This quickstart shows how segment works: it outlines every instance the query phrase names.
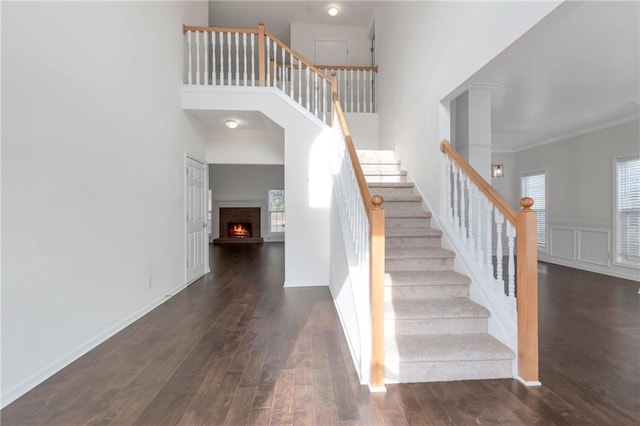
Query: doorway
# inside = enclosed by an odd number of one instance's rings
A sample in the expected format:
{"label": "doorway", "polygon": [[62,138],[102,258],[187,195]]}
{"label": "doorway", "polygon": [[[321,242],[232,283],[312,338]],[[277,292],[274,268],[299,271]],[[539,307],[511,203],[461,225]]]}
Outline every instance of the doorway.
{"label": "doorway", "polygon": [[203,276],[208,268],[207,204],[208,200],[205,182],[207,179],[207,167],[205,163],[187,155],[186,162],[185,196],[186,238],[186,284],[190,283]]}

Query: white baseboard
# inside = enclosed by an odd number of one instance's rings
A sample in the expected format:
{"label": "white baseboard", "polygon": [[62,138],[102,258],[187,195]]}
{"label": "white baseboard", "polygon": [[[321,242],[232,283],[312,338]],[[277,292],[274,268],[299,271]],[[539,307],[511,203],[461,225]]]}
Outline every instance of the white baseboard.
{"label": "white baseboard", "polygon": [[176,287],[167,294],[156,299],[152,302],[121,321],[82,344],[72,351],[49,365],[19,384],[0,395],[0,409],[2,409],[40,384],[73,362],[113,336],[174,296],[188,286],[191,283],[185,283]]}
{"label": "white baseboard", "polygon": [[370,393],[386,393],[387,391],[386,387],[384,386],[374,387],[370,385],[369,384],[369,389]]}
{"label": "white baseboard", "polygon": [[615,266],[609,266],[609,267],[597,265],[565,258],[561,258],[542,253],[538,253],[538,260],[540,261],[592,272],[624,279],[635,281],[639,281],[640,277],[640,271],[632,269],[628,272]]}
{"label": "white baseboard", "polygon": [[328,283],[307,282],[301,281],[286,281],[284,282],[284,286],[285,288],[306,287],[329,287]]}
{"label": "white baseboard", "polygon": [[539,381],[527,381],[523,379],[519,376],[514,377],[520,382],[526,386],[529,387],[538,387],[542,386],[541,382]]}

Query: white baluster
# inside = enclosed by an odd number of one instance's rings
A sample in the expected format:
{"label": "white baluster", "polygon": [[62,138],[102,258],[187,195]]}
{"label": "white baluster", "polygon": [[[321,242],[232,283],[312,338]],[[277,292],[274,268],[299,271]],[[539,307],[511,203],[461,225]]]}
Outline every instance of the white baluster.
{"label": "white baluster", "polygon": [[294,59],[293,55],[289,52],[289,77],[290,95],[293,100],[295,100],[295,84],[294,63]]}
{"label": "white baluster", "polygon": [[508,246],[508,298],[515,298],[515,261],[514,254],[515,238],[516,232],[515,228],[511,223],[507,221],[506,224],[506,231]]}
{"label": "white baluster", "polygon": [[271,67],[269,62],[270,58],[270,50],[271,40],[267,36],[266,41],[266,61],[267,63],[265,65],[267,69],[266,70],[266,86],[269,87],[271,82],[270,71]]}
{"label": "white baluster", "polygon": [[486,224],[485,233],[485,264],[487,268],[493,276],[492,251],[492,227],[493,221],[492,219],[493,205],[487,197],[485,204],[485,226]]}
{"label": "white baluster", "polygon": [[369,92],[369,112],[373,113],[374,112],[373,105],[373,72],[372,70],[368,70],[367,89]]}
{"label": "white baluster", "polygon": [[235,74],[236,86],[240,86],[239,61],[239,49],[240,51],[239,42],[239,33],[235,32]]}
{"label": "white baluster", "polygon": [[323,78],[322,81],[323,85],[322,96],[322,103],[323,101],[322,110],[323,110],[322,121],[326,123],[327,100],[327,80]]}
{"label": "white baluster", "polygon": [[309,112],[310,110],[310,97],[311,95],[310,90],[311,82],[310,73],[310,69],[308,66],[306,69],[306,81],[305,85],[306,95],[306,108]]}
{"label": "white baluster", "polygon": [[228,63],[227,61],[228,66],[227,77],[227,85],[230,86],[232,85],[232,45],[231,32],[227,32],[228,57]]}
{"label": "white baluster", "polygon": [[247,74],[247,33],[243,33],[242,37],[243,53],[243,74],[244,84],[245,88],[248,84],[247,83],[247,79],[248,75]]}
{"label": "white baluster", "polygon": [[284,48],[281,49],[282,53],[281,57],[282,59],[282,84],[281,82],[283,92],[286,94],[288,92],[286,91],[287,79],[286,66],[285,62],[286,52]]}
{"label": "white baluster", "polygon": [[250,35],[251,43],[251,78],[252,86],[255,86],[256,77],[255,74],[255,36],[253,33]]}
{"label": "white baluster", "polygon": [[274,74],[273,79],[274,77],[274,82],[273,87],[277,87],[278,85],[278,69],[277,65],[278,47],[277,43],[274,39],[273,43],[273,47],[274,67]]}
{"label": "white baluster", "polygon": [[449,221],[453,223],[453,219],[452,202],[453,204],[452,195],[451,181],[452,171],[452,162],[449,156],[445,154],[445,177],[446,193],[445,191],[446,197],[446,215]]}
{"label": "white baluster", "polygon": [[203,31],[204,39],[204,85],[208,85],[209,74],[208,70],[209,56],[209,50],[208,43],[209,33],[205,31],[204,33]]}
{"label": "white baluster", "polygon": [[192,39],[191,41],[192,35],[192,31],[187,31],[188,54],[188,64],[187,81],[190,86],[192,83]]}
{"label": "white baluster", "polygon": [[318,92],[319,88],[318,83],[318,75],[314,70],[314,88],[315,92],[314,107],[314,114],[317,118],[318,116],[318,107],[319,109],[318,100]]}
{"label": "white baluster", "polygon": [[298,69],[297,67],[298,79],[298,102],[301,106],[302,104],[302,79],[303,75],[302,70],[303,70],[302,66],[303,66],[302,62],[299,60],[297,61]]}
{"label": "white baluster", "polygon": [[200,31],[196,31],[196,84],[200,86]]}
{"label": "white baluster", "polygon": [[360,96],[360,78],[361,72],[358,70],[356,70],[357,88],[357,112],[361,112],[361,108],[362,100]]}
{"label": "white baluster", "polygon": [[467,239],[466,222],[466,205],[465,201],[466,197],[466,190],[465,186],[466,180],[466,176],[462,170],[460,170],[458,175],[459,179],[460,186],[459,190],[460,194],[460,234],[463,239]]}
{"label": "white baluster", "polygon": [[474,215],[477,219],[476,228],[476,254],[478,262],[480,263],[484,262],[483,247],[483,228],[482,224],[483,210],[482,206],[485,199],[484,195],[482,194],[480,190],[476,190],[476,209]]}
{"label": "white baluster", "polygon": [[354,111],[353,104],[353,69],[351,69],[350,72],[350,107],[348,112],[352,112]]}
{"label": "white baluster", "polygon": [[219,78],[221,87],[222,86],[224,86],[224,75],[225,77],[224,68],[224,33],[220,31],[219,38],[219,48],[220,46],[219,52],[220,74],[220,78]]}
{"label": "white baluster", "polygon": [[503,255],[502,232],[504,220],[504,216],[496,206],[495,210],[495,214],[494,218],[496,226],[496,261],[497,259],[496,268],[496,277],[499,289],[503,294],[505,290],[504,288],[503,269]]}
{"label": "white baluster", "polygon": [[216,34],[215,32],[211,32],[211,36],[212,38],[211,42],[212,52],[212,85],[215,86],[216,84]]}
{"label": "white baluster", "polygon": [[467,175],[466,180],[466,184],[468,196],[467,195],[468,203],[468,240],[469,247],[473,253],[475,251],[475,247],[474,243],[475,239],[474,228],[474,223],[475,217],[474,215],[475,185],[471,179]]}
{"label": "white baluster", "polygon": [[458,190],[458,180],[459,168],[457,164],[453,164],[453,170],[452,168],[453,176],[453,193],[452,191],[453,199],[453,215],[454,225],[457,231],[459,231],[460,227],[459,215],[458,204],[458,199],[459,195]]}

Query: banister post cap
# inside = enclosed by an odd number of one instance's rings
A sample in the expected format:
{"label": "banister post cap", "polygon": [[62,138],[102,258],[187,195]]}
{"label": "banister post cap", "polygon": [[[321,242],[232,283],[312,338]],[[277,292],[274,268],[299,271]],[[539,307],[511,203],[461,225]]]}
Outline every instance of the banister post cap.
{"label": "banister post cap", "polygon": [[374,195],[371,199],[371,201],[375,209],[379,209],[381,206],[383,202],[383,197],[379,195]]}
{"label": "banister post cap", "polygon": [[529,210],[530,210],[534,203],[534,200],[530,197],[524,197],[520,199],[520,204],[524,211]]}

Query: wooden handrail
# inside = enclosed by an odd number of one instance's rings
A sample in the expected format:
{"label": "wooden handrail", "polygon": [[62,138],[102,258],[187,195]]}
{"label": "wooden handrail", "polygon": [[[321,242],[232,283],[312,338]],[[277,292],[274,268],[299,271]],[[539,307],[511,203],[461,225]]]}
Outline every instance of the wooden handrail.
{"label": "wooden handrail", "polygon": [[346,147],[349,154],[370,226],[370,253],[369,260],[371,307],[371,330],[372,334],[371,349],[371,371],[370,384],[372,389],[379,390],[384,388],[385,361],[384,352],[384,287],[385,265],[385,214],[382,208],[383,197],[379,195],[371,196],[353,142],[337,93],[336,74],[332,73],[332,98],[337,116],[344,135]]}
{"label": "wooden handrail", "polygon": [[296,52],[291,48],[274,35],[266,30],[265,31],[265,35],[275,41],[280,47],[293,56],[299,61],[316,73],[322,78],[326,80],[330,85],[332,81],[331,78],[320,69],[306,60],[303,56]]}
{"label": "wooden handrail", "polygon": [[508,221],[515,227],[517,252],[516,263],[516,289],[518,349],[518,376],[528,384],[539,384],[538,285],[537,260],[537,213],[531,209],[534,203],[533,198],[525,197],[520,200],[521,210],[516,212],[450,145],[447,140],[442,140],[441,145],[441,151],[449,156],[454,162],[475,184],[484,194],[492,204],[496,206]]}
{"label": "wooden handrail", "polygon": [[369,70],[377,73],[378,71],[378,66],[356,66],[334,65],[318,65],[316,64],[315,66],[322,69],[339,70],[344,70],[365,71],[369,71]]}
{"label": "wooden handrail", "polygon": [[473,167],[468,164],[457,151],[452,148],[447,140],[442,140],[440,146],[442,152],[447,154],[464,172],[499,210],[512,225],[516,226],[516,212],[493,188],[493,187],[482,178]]}
{"label": "wooden handrail", "polygon": [[363,201],[366,212],[373,210],[374,206],[371,200],[371,195],[361,166],[358,158],[346,120],[336,92],[332,92],[333,103],[346,141],[347,150],[354,168],[354,170]]}
{"label": "wooden handrail", "polygon": [[189,26],[183,25],[183,34],[188,31],[213,32],[222,32],[241,33],[254,34],[258,34],[258,30],[256,29],[239,28],[227,27],[213,27],[193,26]]}

